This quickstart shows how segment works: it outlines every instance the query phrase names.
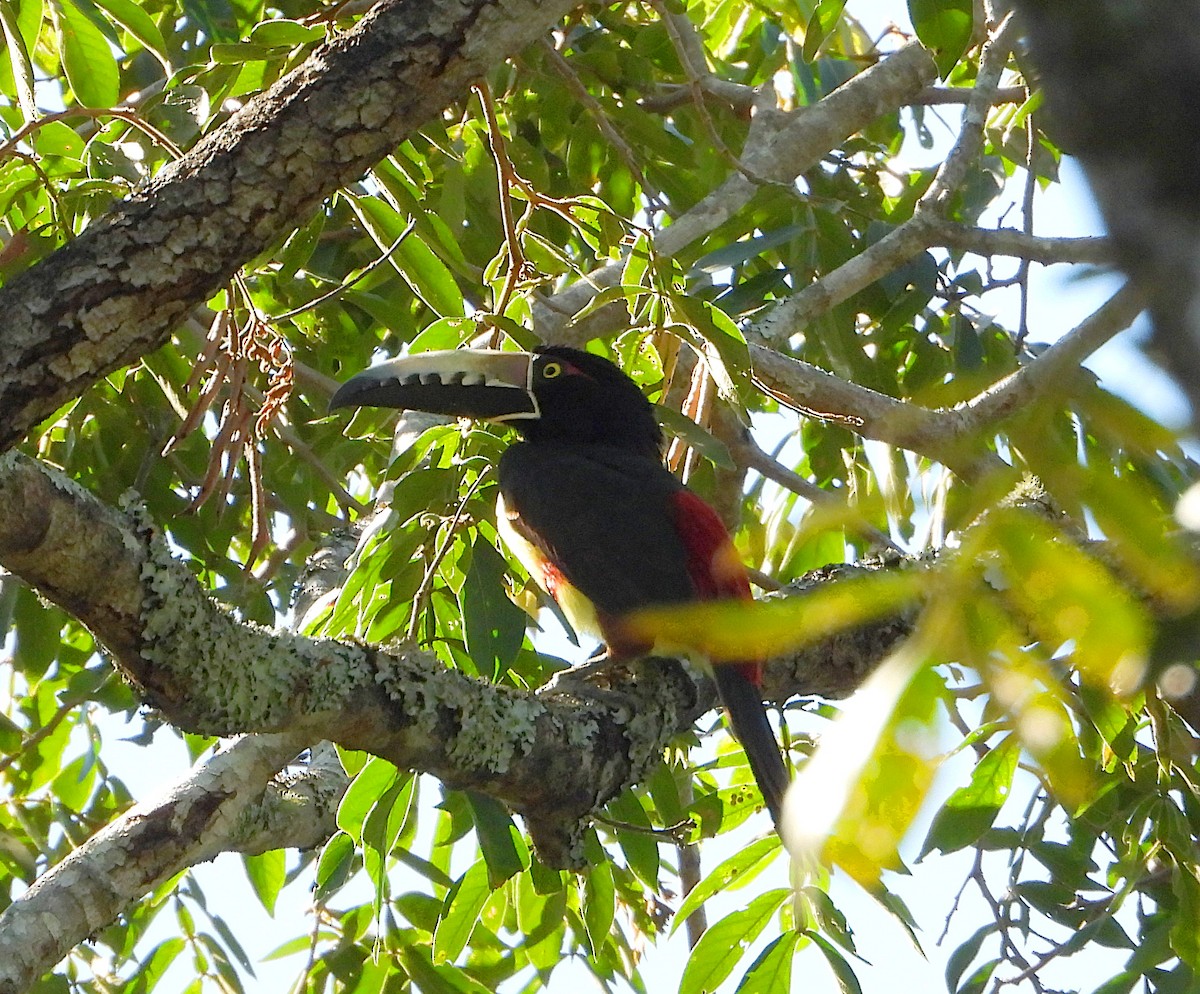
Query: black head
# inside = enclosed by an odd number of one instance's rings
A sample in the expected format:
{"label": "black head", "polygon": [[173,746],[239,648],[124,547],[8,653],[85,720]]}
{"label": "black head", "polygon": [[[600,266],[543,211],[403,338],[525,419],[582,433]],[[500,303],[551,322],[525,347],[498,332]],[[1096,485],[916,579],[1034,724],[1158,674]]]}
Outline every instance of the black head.
{"label": "black head", "polygon": [[514,421],[513,426],[530,442],[556,442],[568,444],[600,444],[635,450],[658,458],[662,454],[663,436],[652,407],[633,380],[606,358],[566,346],[542,346],[534,350],[533,374],[530,386],[540,410],[540,417]]}

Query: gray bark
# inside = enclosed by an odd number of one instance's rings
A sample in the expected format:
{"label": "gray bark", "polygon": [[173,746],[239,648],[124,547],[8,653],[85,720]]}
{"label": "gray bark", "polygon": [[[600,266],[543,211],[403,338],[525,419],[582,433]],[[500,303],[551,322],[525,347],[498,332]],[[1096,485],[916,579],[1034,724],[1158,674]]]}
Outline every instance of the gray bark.
{"label": "gray bark", "polygon": [[357,179],[421,125],[468,91],[469,84],[502,60],[532,42],[575,5],[575,0],[383,0],[352,30],[337,36],[313,53],[305,63],[255,99],[146,186],[67,245],[0,289],[0,307],[6,318],[0,338],[0,450],[12,445],[37,423],[105,374],[127,365],[163,344],[174,326],[224,284],[240,267],[309,215],[336,189]]}

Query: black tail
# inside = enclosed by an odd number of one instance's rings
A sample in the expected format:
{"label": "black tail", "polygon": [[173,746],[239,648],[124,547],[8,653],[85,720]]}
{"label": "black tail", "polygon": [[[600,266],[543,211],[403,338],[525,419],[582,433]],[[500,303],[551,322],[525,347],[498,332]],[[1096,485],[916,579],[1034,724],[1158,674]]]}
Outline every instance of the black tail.
{"label": "black tail", "polygon": [[714,678],[722,702],[727,712],[731,729],[745,751],[751,768],[777,829],[780,825],[783,797],[790,780],[780,748],[763,703],[760,690],[736,664],[713,665]]}

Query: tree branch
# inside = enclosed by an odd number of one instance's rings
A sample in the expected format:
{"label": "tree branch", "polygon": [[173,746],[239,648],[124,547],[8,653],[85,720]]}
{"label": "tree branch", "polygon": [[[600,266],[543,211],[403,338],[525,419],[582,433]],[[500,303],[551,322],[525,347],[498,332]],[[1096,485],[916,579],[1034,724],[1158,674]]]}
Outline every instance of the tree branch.
{"label": "tree branch", "polygon": [[156,798],[137,805],[110,823],[40,877],[0,915],[0,994],[19,994],[93,932],[111,923],[126,907],[181,870],[229,851],[253,854],[283,847],[309,848],[321,843],[333,832],[336,808],[347,782],[343,772],[319,767],[296,777],[270,779],[307,744],[301,736],[290,734],[245,737],[196,768]]}
{"label": "tree branch", "polygon": [[[593,810],[642,777],[672,737],[689,727],[697,712],[714,706],[679,665],[663,660],[634,667],[608,691],[589,691],[582,699],[559,687],[536,694],[479,680],[445,666],[431,653],[404,646],[391,651],[267,630],[236,619],[209,597],[136,512],[111,509],[55,472],[17,452],[0,456],[0,563],[80,619],[108,648],[117,667],[173,725],[207,735],[290,732],[302,744],[327,739],[389,759],[399,767],[430,772],[452,787],[482,790],[523,814],[543,860],[554,865],[578,865],[583,826]],[[785,659],[778,666],[795,681],[783,697],[856,686],[859,670],[874,664],[858,659],[851,677],[820,662],[796,672]],[[846,659],[830,654],[834,667],[845,667]],[[787,677],[768,677],[780,691]]]}
{"label": "tree branch", "polygon": [[1031,235],[1019,230],[1010,228],[988,229],[943,220],[931,230],[929,245],[986,256],[1010,256],[1046,265],[1061,264],[1079,264],[1110,265],[1115,262],[1115,254],[1110,240],[1102,236],[1082,237],[1048,237]]}
{"label": "tree branch", "polygon": [[271,631],[236,619],[210,598],[136,511],[127,514],[108,507],[55,472],[17,452],[0,457],[0,563],[85,623],[109,650],[117,667],[176,727],[223,737],[244,732],[291,732],[305,742],[328,739],[384,757],[402,768],[426,770],[454,787],[482,790],[524,815],[544,861],[557,865],[578,865],[585,816],[643,775],[695,705],[696,687],[677,664],[637,666],[610,696],[599,692],[584,703],[567,693],[535,694],[485,682],[446,668],[433,654],[408,647],[391,651]]}
{"label": "tree branch", "polygon": [[257,255],[341,186],[354,181],[427,120],[463,94],[488,68],[533,41],[574,5],[576,0],[382,0],[354,29],[334,36],[302,65],[270,88],[85,232],[0,290],[0,307],[6,315],[5,337],[0,344],[0,449],[10,446],[34,425],[99,378],[157,348],[193,307],[207,299],[248,259]]}
{"label": "tree branch", "polygon": [[[749,171],[775,182],[790,182],[820,161],[829,151],[882,114],[900,107],[937,75],[931,58],[921,45],[915,41],[855,77],[812,106],[787,114],[760,104],[740,159]],[[624,263],[620,261],[605,265],[553,296],[534,303],[535,328],[541,340],[576,345],[616,329],[628,316],[623,304],[602,308],[580,322],[571,320],[599,291],[618,282]],[[654,251],[661,258],[672,258],[717,229],[747,205],[759,187],[740,171],[679,217],[655,238]]]}
{"label": "tree branch", "polygon": [[844,422],[856,433],[937,459],[967,479],[1002,464],[996,455],[983,449],[985,430],[1049,391],[1067,391],[1082,361],[1132,322],[1144,307],[1139,291],[1128,285],[1031,363],[982,391],[975,397],[951,409],[931,409],[893,398],[844,380],[820,368],[759,345],[750,345],[755,379],[770,393],[802,413]]}
{"label": "tree branch", "polygon": [[753,334],[767,344],[779,344],[808,327],[815,319],[851,297],[937,242],[946,204],[961,184],[968,168],[977,158],[986,116],[1016,33],[1010,17],[983,48],[976,83],[963,115],[963,121],[956,144],[942,164],[929,188],[920,199],[911,218],[830,273],[782,301],[754,325]]}

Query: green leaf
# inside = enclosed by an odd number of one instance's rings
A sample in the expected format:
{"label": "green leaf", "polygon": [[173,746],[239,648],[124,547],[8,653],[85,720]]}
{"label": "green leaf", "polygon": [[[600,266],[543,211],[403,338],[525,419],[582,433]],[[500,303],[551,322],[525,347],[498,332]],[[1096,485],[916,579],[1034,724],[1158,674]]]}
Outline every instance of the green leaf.
{"label": "green leaf", "polygon": [[478,324],[473,317],[450,317],[438,319],[427,326],[410,342],[410,353],[458,348],[478,333]]}
{"label": "green leaf", "polygon": [[727,446],[700,425],[679,411],[656,404],[654,410],[656,418],[669,434],[677,437],[721,469],[733,470],[736,466]]}
{"label": "green leaf", "polygon": [[67,765],[54,779],[53,792],[57,800],[73,811],[82,812],[92,792],[97,772],[94,764],[88,763],[86,756],[80,756]]}
{"label": "green leaf", "polygon": [[249,40],[256,44],[273,47],[293,47],[318,42],[324,38],[325,32],[321,27],[307,26],[297,21],[277,18],[260,22],[250,34]]}
{"label": "green leaf", "polygon": [[[437,314],[444,317],[462,317],[466,313],[463,297],[450,271],[414,231],[408,235],[390,255],[390,263],[422,300]],[[372,238],[382,250],[390,250],[406,226],[399,213],[381,198],[350,196],[344,189],[341,194],[348,198],[355,212]]]}
{"label": "green leaf", "polygon": [[132,0],[94,0],[97,6],[104,10],[113,20],[142,44],[145,49],[159,61],[166,73],[170,76],[173,70],[168,59],[166,42],[156,23],[144,9]]}
{"label": "green leaf", "polygon": [[818,642],[832,633],[898,612],[923,597],[928,581],[919,570],[891,571],[827,584],[802,595],[766,601],[721,601],[642,609],[624,619],[630,635],[652,642],[659,639],[693,650],[713,661],[738,661],[747,658],[769,658]]}
{"label": "green leaf", "polygon": [[742,387],[749,384],[750,364],[749,350],[744,337],[729,315],[709,302],[693,296],[677,297],[687,320],[687,325],[695,334],[691,339],[697,345],[721,397],[737,411],[743,411]]}
{"label": "green leaf", "polygon": [[825,865],[837,864],[867,890],[878,890],[882,870],[899,868],[898,846],[923,801],[937,766],[937,706],[944,688],[941,677],[927,663],[928,648],[918,635],[885,661],[862,686],[821,739],[818,748],[796,778],[789,795],[804,798],[804,805],[790,805],[784,827],[789,850]]}
{"label": "green leaf", "polygon": [[488,796],[474,791],[467,791],[466,795],[476,827],[476,832],[484,860],[487,865],[489,886],[494,890],[510,878],[530,867],[530,854],[523,838],[509,813],[499,802]]}
{"label": "green leaf", "polygon": [[441,916],[434,933],[433,946],[434,963],[454,961],[461,955],[478,921],[480,912],[492,890],[488,882],[488,867],[485,860],[481,859],[464,873],[445,899]]}
{"label": "green leaf", "polygon": [[829,940],[819,934],[811,932],[807,934],[823,953],[834,974],[840,990],[843,994],[862,994],[860,985],[856,975],[843,955]]}
{"label": "green leaf", "polygon": [[286,855],[283,849],[274,849],[261,854],[243,856],[243,862],[250,882],[257,896],[269,915],[273,916],[276,900],[286,880]]}
{"label": "green leaf", "polygon": [[315,213],[313,217],[294,231],[288,238],[278,256],[279,269],[278,274],[281,279],[292,279],[299,269],[308,263],[319,242],[320,236],[325,231],[326,215],[323,210]]}
{"label": "green leaf", "polygon": [[1083,552],[1051,525],[1029,513],[1006,508],[988,516],[987,528],[992,542],[999,548],[1006,574],[1002,594],[1043,643],[1047,654],[1052,654],[1069,641],[1075,643],[1070,658],[1084,678],[1100,689],[1138,683],[1148,654],[1150,631],[1146,610],[1100,562]]}
{"label": "green leaf", "polygon": [[41,156],[55,155],[77,159],[84,155],[85,143],[78,133],[63,121],[52,121],[37,129],[33,138],[37,152]]}
{"label": "green leaf", "polygon": [[119,71],[108,41],[100,30],[71,0],[50,0],[49,10],[56,32],[62,64],[72,91],[80,104],[87,107],[102,108],[115,106],[119,100]]}
{"label": "green leaf", "polygon": [[405,969],[414,981],[414,988],[425,994],[494,994],[494,989],[478,982],[463,970],[448,963],[433,963],[429,961],[425,948],[407,944],[400,951],[401,960]]}
{"label": "green leaf", "polygon": [[179,937],[172,937],[160,943],[147,955],[142,959],[142,963],[135,976],[136,986],[131,982],[130,988],[151,991],[179,955],[186,947],[185,941]]}
{"label": "green leaf", "polygon": [[777,911],[791,896],[789,888],[777,888],[759,895],[745,908],[734,912],[707,928],[690,954],[680,983],[679,994],[700,994],[714,990],[729,976],[750,945],[759,935]]}
{"label": "green leaf", "polygon": [[993,959],[979,966],[975,971],[957,990],[957,994],[981,994],[986,988],[996,968],[1002,961],[998,959]]}
{"label": "green leaf", "polygon": [[261,45],[252,44],[248,42],[241,42],[234,44],[214,44],[209,51],[209,56],[214,63],[225,65],[245,65],[255,62],[264,62],[272,59],[281,58],[287,54],[287,49]]}
{"label": "green leaf", "polygon": [[1178,902],[1177,912],[1174,916],[1170,934],[1171,948],[1192,971],[1200,971],[1200,930],[1196,927],[1200,919],[1200,881],[1196,878],[1200,871],[1193,862],[1192,866],[1178,867],[1172,872],[1172,890]]}
{"label": "green leaf", "polygon": [[990,936],[996,933],[996,926],[990,923],[981,927],[954,950],[947,960],[945,971],[945,977],[947,990],[952,991],[957,990],[959,982],[963,974],[978,954],[983,942]]}
{"label": "green leaf", "polygon": [[616,892],[612,864],[606,861],[590,867],[584,882],[584,897],[582,901],[585,930],[591,946],[593,957],[598,957],[601,949],[609,938],[615,916],[616,906]]}
{"label": "green leaf", "polygon": [[353,869],[355,846],[353,839],[342,830],[333,835],[323,848],[317,866],[315,899],[319,902],[324,902],[348,880]]}
{"label": "green leaf", "polygon": [[770,943],[756,959],[737,986],[737,994],[778,994],[792,990],[792,968],[796,951],[802,939],[807,941],[807,937],[790,928]]}
{"label": "green leaf", "polygon": [[918,37],[922,44],[932,52],[940,75],[943,79],[947,77],[965,51],[971,39],[973,28],[973,0],[908,0],[909,14]]}
{"label": "green leaf", "polygon": [[980,760],[973,771],[970,784],[955,791],[935,816],[921,851],[921,857],[936,849],[948,854],[973,844],[991,827],[1008,796],[1020,753],[1019,740],[1010,734]]}
{"label": "green leaf", "polygon": [[374,850],[379,854],[381,867],[387,855],[391,852],[402,832],[410,813],[414,796],[416,779],[410,772],[400,774],[383,795],[376,801],[363,823],[362,834],[362,843],[366,852]]}
{"label": "green leaf", "polygon": [[389,762],[378,757],[372,757],[350,785],[340,802],[337,814],[337,825],[357,843],[362,843],[362,827],[368,813],[377,802],[392,786],[400,775],[395,766]]}
{"label": "green leaf", "polygon": [[715,868],[687,894],[677,910],[670,930],[671,934],[706,901],[713,895],[742,885],[754,879],[764,869],[772,863],[782,850],[782,841],[773,833],[754,842],[730,856]]}
{"label": "green leaf", "polygon": [[526,616],[507,596],[504,582],[506,563],[489,539],[477,531],[472,548],[471,561],[460,595],[465,644],[478,672],[498,680],[514,662],[524,640]]}
{"label": "green leaf", "polygon": [[841,16],[846,0],[820,0],[814,8],[805,30],[802,57],[807,62],[812,62],[816,57],[822,42],[837,24]]}
{"label": "green leaf", "polygon": [[[648,833],[618,828],[616,832],[618,842],[630,868],[647,886],[657,889],[660,866],[660,856],[657,841]],[[634,791],[628,789],[609,803],[607,810],[609,815],[617,821],[634,826],[650,829],[652,824],[640,800]]]}

